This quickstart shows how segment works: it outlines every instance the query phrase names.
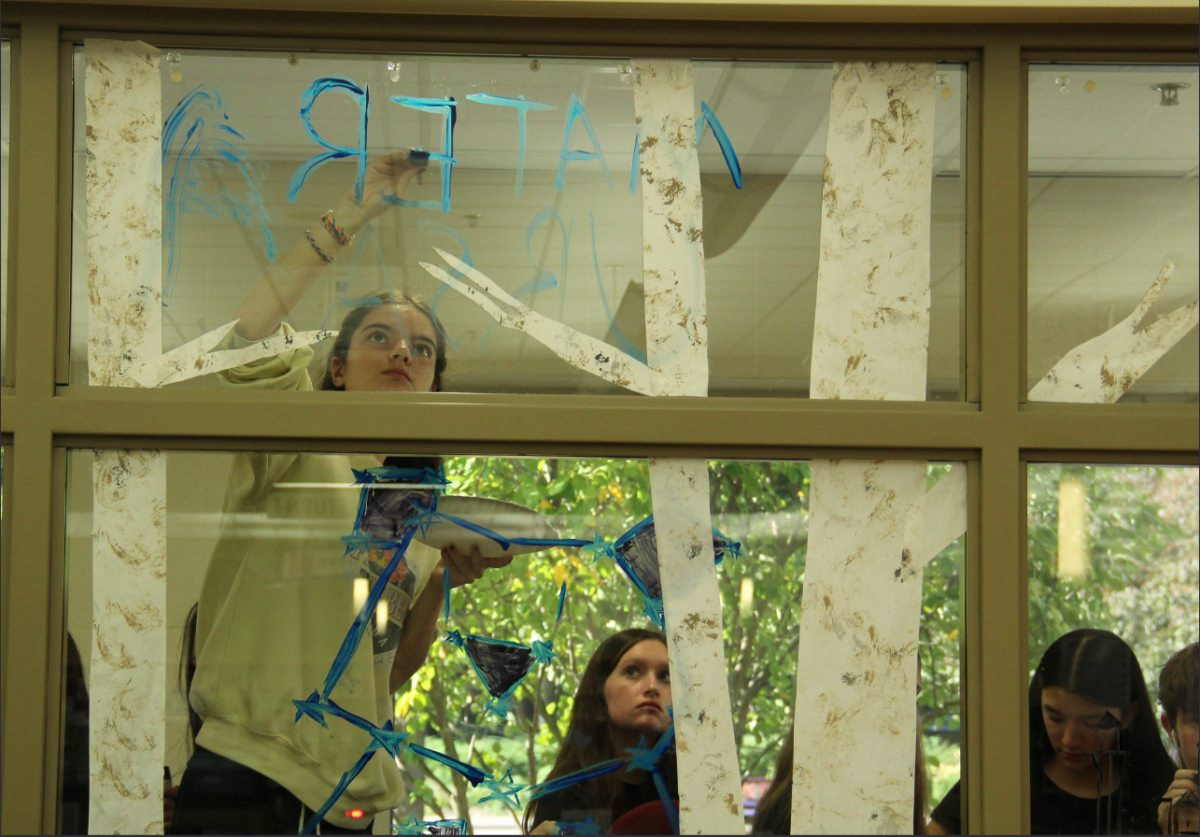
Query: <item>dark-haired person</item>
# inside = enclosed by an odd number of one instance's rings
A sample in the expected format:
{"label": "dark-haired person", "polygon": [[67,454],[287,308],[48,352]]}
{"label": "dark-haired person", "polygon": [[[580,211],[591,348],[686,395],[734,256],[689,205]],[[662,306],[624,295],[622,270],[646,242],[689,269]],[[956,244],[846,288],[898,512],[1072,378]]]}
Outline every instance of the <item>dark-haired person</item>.
{"label": "dark-haired person", "polygon": [[[1045,651],[1029,687],[1031,834],[1157,834],[1156,812],[1162,790],[1170,783],[1174,769],[1158,735],[1142,671],[1132,649],[1117,635],[1104,630],[1082,629],[1061,636]],[[956,785],[934,810],[927,834],[961,834],[960,785]]]}
{"label": "dark-haired person", "polygon": [[[672,722],[668,711],[672,698],[666,642],[661,632],[633,628],[606,638],[588,663],[576,692],[566,739],[545,781],[564,776],[612,759],[624,757],[626,748],[637,747],[644,737],[647,747],[653,747]],[[616,772],[569,787],[531,802],[525,810],[523,826],[527,833],[552,834],[554,822],[583,822],[590,818],[604,833],[627,812],[660,800],[652,776],[645,770]],[[674,753],[669,750],[658,764],[672,798],[678,798]]]}
{"label": "dark-haired person", "polygon": [[1172,656],[1160,673],[1158,695],[1162,711],[1160,718],[1163,727],[1177,750],[1177,773],[1162,797],[1172,801],[1159,804],[1159,825],[1164,833],[1197,833],[1200,822],[1200,812],[1197,805],[1197,771],[1200,758],[1200,666],[1200,643],[1192,643]]}
{"label": "dark-haired person", "polygon": [[[370,735],[337,718],[297,720],[293,700],[305,700],[324,684],[366,592],[394,554],[388,548],[372,547],[347,556],[342,537],[351,534],[360,501],[353,471],[388,463],[408,467],[438,466],[437,460],[394,460],[382,455],[349,456],[263,453],[237,455],[231,468],[220,535],[202,585],[195,634],[197,666],[188,698],[203,723],[179,790],[174,817],[174,833],[296,833],[333,793],[343,774],[365,753]],[[476,581],[488,568],[506,565],[511,558],[484,559],[476,545],[468,554],[451,547],[440,553],[414,540],[388,582],[379,613],[327,697],[341,707],[380,726],[393,718],[393,695],[426,660],[442,604],[444,572],[452,587]],[[405,295],[382,291],[347,313],[322,374],[321,389],[395,394],[396,429],[402,439],[405,396],[439,390],[447,363],[443,330],[426,304]],[[292,330],[283,320],[361,227],[390,208],[388,196],[402,196],[421,166],[404,151],[371,162],[360,202],[350,192],[266,273],[241,304],[228,344],[236,347]],[[369,833],[375,813],[395,808],[403,800],[403,783],[394,759],[373,758],[322,820],[318,833]],[[307,369],[314,352],[305,346],[221,373],[228,386],[252,389],[313,390]],[[367,532],[375,541],[399,539],[398,531]]]}

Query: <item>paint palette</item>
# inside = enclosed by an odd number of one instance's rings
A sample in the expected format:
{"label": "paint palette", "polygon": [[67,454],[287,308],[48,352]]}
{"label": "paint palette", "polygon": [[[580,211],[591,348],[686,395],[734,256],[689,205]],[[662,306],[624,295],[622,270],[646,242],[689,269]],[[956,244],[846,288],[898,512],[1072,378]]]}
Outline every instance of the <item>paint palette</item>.
{"label": "paint palette", "polygon": [[[519,505],[491,499],[452,495],[439,497],[437,504],[438,521],[416,532],[415,539],[434,548],[455,546],[465,553],[478,544],[483,555],[489,558],[530,553],[548,548],[551,544],[529,543],[525,541],[557,540],[560,536],[543,515]],[[488,532],[508,541],[519,539],[522,543],[499,543]]]}

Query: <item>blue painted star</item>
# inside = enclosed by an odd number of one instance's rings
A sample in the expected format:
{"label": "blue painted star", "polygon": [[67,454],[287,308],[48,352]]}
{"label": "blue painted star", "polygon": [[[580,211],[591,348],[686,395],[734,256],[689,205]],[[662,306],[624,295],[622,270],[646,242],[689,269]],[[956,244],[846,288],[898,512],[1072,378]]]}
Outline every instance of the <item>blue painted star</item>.
{"label": "blue painted star", "polygon": [[318,691],[315,690],[305,701],[292,701],[298,710],[295,716],[294,722],[298,723],[303,716],[308,716],[320,723],[322,727],[329,728],[324,718],[324,707],[320,701],[320,696]]}
{"label": "blue painted star", "polygon": [[392,721],[388,720],[382,728],[369,729],[372,739],[365,752],[370,752],[381,748],[385,750],[395,758],[399,758],[403,749],[403,743],[409,734],[395,731]]}
{"label": "blue painted star", "polygon": [[531,651],[539,663],[548,664],[557,656],[553,649],[553,641],[543,642],[539,640],[534,640],[531,647]]}
{"label": "blue painted star", "polygon": [[489,779],[485,780],[480,784],[491,793],[477,801],[482,803],[491,800],[498,801],[512,806],[519,811],[522,807],[518,794],[526,789],[527,785],[512,782],[511,770],[508,770],[502,780]]}
{"label": "blue painted star", "polygon": [[650,771],[654,769],[658,756],[655,750],[646,748],[646,742],[643,736],[639,742],[639,746],[635,748],[628,748],[624,751],[631,754],[632,758],[626,770],[627,772],[640,769]]}
{"label": "blue painted star", "polygon": [[447,632],[446,636],[443,638],[443,642],[449,642],[461,648],[465,647],[465,641],[461,635],[457,630],[452,630]]}
{"label": "blue painted star", "polygon": [[392,832],[396,835],[423,835],[427,833],[424,822],[417,820],[414,815],[410,815],[406,822],[393,824]]}

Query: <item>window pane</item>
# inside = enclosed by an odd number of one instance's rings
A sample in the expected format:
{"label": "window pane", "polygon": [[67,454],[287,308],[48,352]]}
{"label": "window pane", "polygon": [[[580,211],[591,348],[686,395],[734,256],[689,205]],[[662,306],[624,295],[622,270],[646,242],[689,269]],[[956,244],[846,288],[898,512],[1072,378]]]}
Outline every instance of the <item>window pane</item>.
{"label": "window pane", "polygon": [[[233,768],[193,747],[183,680],[193,675],[190,704],[203,721],[199,744],[282,782],[314,810],[325,800],[385,720],[407,735],[397,771],[382,752],[329,816],[347,823],[355,810],[420,821],[469,819],[476,833],[515,833],[533,784],[626,756],[625,748],[652,747],[684,697],[672,688],[659,639],[631,658],[636,674],[616,665],[657,633],[630,634],[602,679],[585,674],[591,660],[613,635],[632,629],[655,632],[664,602],[654,543],[649,466],[644,460],[456,457],[444,461],[451,485],[428,517],[376,605],[368,600],[390,546],[407,492],[395,489],[375,457],[302,454],[100,452],[71,452],[68,527],[67,686],[61,812],[64,828],[91,826],[114,815],[112,775],[130,785],[140,771],[168,768],[181,789],[179,817],[222,817],[236,801],[228,788],[207,797],[191,783]],[[815,576],[809,553],[813,519],[813,471],[806,462],[713,461],[708,464],[714,554],[724,642],[732,744],[749,822],[793,733],[803,586]],[[919,594],[919,693],[912,673],[875,668],[865,655],[841,662],[838,683],[872,682],[871,696],[899,689],[909,723],[900,771],[906,779],[914,772],[914,719],[924,746],[925,803],[939,799],[958,780],[961,536],[926,566]],[[444,540],[498,547],[496,541],[448,523],[456,517],[506,535],[558,540],[451,592],[448,619],[436,587],[423,587]],[[538,807],[537,818],[608,825],[634,805],[659,799],[648,776],[602,806],[588,796],[550,796]],[[894,649],[882,625],[895,615],[852,594],[846,598],[850,632]],[[428,658],[405,683],[391,658],[419,645],[421,624],[438,633]],[[357,616],[367,612],[362,648],[334,675],[340,645]],[[153,701],[152,676],[165,691],[166,726],[142,720],[131,701]],[[945,464],[904,463],[915,468],[917,492],[946,483],[954,470]],[[882,746],[895,719],[883,710],[855,736]],[[153,533],[165,531],[166,580],[154,580]],[[501,801],[507,784],[473,787],[480,778],[510,775],[520,807]],[[145,527],[132,562],[115,524]],[[676,794],[675,755],[667,749],[659,762],[668,794]],[[89,765],[89,730],[114,718],[118,732],[94,745]],[[187,614],[200,602],[192,675]],[[433,463],[394,459],[387,467],[413,469]],[[138,637],[161,643],[139,658]],[[329,727],[298,711],[294,700],[323,717]],[[115,590],[112,576],[139,565]],[[881,463],[857,463],[877,480]],[[435,485],[434,472],[403,475]],[[908,826],[914,813],[909,799],[899,814]],[[310,754],[306,761],[278,756],[297,749]],[[846,562],[825,549],[826,568]],[[125,747],[131,739],[152,742],[147,750]],[[775,810],[787,831],[789,804]]]}
{"label": "window pane", "polygon": [[[1028,376],[1032,400],[1197,402],[1200,355],[1195,328],[1173,331],[1160,319],[1196,299],[1200,240],[1200,198],[1197,88],[1200,81],[1195,66],[1036,65],[1029,70]],[[1131,324],[1115,328],[1132,314],[1168,260],[1174,265],[1174,274],[1140,321],[1145,337],[1129,338]],[[1104,333],[1104,340],[1082,350],[1083,358],[1071,358],[1076,348]],[[1039,382],[1052,371],[1059,383]]]}
{"label": "window pane", "polygon": [[[1196,468],[1118,467],[1047,464],[1028,467],[1031,784],[1032,828],[1086,833],[1142,833],[1156,831],[1156,809],[1176,770],[1163,746],[1172,747],[1159,722],[1160,674],[1173,655],[1196,640],[1200,554],[1198,539],[1198,472]],[[1127,726],[1119,732],[1095,729],[1106,710]],[[1121,787],[1104,803],[1097,826],[1096,787]],[[1151,709],[1130,711],[1131,700]]]}
{"label": "window pane", "polygon": [[0,385],[12,385],[7,376],[7,359],[9,355],[7,343],[8,333],[8,244],[10,236],[9,223],[9,175],[11,139],[10,126],[10,114],[12,59],[11,42],[4,38],[0,43]]}
{"label": "window pane", "polygon": [[[190,50],[162,54],[161,108],[164,121],[162,343],[167,352],[231,321],[241,302],[264,274],[272,278],[268,297],[308,282],[286,321],[297,330],[336,329],[347,313],[373,292],[384,288],[429,299],[442,323],[452,357],[444,387],[473,392],[623,393],[629,391],[565,361],[526,331],[499,327],[481,301],[460,295],[421,267],[430,260],[450,270],[434,246],[462,257],[556,330],[559,323],[643,362],[646,353],[641,180],[634,168],[638,132],[632,66],[626,58],[583,60],[264,53]],[[710,394],[806,396],[812,351],[823,178],[832,73],[829,63],[694,62],[695,113],[704,123],[699,150],[704,216]],[[932,288],[928,398],[960,399],[965,188],[962,174],[967,78],[962,65],[939,65],[936,79],[931,252]],[[401,148],[420,147],[435,155],[405,200],[418,203],[387,211],[361,230],[343,213],[356,242],[344,250],[324,238],[322,216],[355,186],[361,128],[368,160]],[[73,384],[86,381],[87,299],[80,291],[86,280],[85,85],[77,83]],[[296,259],[317,260],[313,247],[337,261],[298,269]],[[455,163],[438,162],[450,130]],[[317,381],[326,351],[319,348],[308,372]],[[320,153],[343,158],[312,167]],[[85,75],[82,49],[76,60],[76,79]]]}

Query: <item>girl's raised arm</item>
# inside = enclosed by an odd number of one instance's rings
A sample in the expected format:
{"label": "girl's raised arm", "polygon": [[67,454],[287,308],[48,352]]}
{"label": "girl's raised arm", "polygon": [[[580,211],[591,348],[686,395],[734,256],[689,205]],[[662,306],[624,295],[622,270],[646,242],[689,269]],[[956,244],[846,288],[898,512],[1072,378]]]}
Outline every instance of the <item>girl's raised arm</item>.
{"label": "girl's raised arm", "polygon": [[264,339],[274,333],[287,315],[303,298],[324,270],[352,240],[354,235],[368,222],[393,206],[385,197],[403,197],[412,180],[426,165],[428,157],[418,152],[402,150],[376,158],[367,166],[362,202],[355,202],[352,189],[327,215],[315,220],[311,228],[262,277],[242,301],[235,315],[238,321],[234,329],[241,338],[252,341]]}

